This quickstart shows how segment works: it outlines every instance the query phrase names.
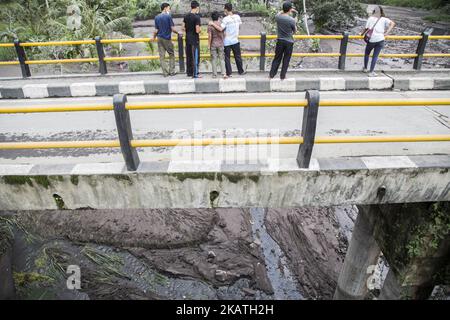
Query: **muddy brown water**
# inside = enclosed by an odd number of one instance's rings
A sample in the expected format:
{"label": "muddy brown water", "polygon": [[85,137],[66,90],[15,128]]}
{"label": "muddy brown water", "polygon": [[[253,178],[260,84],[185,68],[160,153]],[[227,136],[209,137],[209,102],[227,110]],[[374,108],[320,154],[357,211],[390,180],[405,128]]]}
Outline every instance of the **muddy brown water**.
{"label": "muddy brown water", "polygon": [[[302,208],[283,210],[256,208],[249,209],[155,210],[66,210],[9,212],[1,218],[14,228],[14,241],[12,257],[16,297],[20,299],[253,299],[328,299],[332,297],[338,276],[344,257],[356,211],[355,207],[337,207],[333,208]],[[78,265],[81,270],[81,290],[69,290],[66,286],[67,276],[65,272],[69,265]]]}

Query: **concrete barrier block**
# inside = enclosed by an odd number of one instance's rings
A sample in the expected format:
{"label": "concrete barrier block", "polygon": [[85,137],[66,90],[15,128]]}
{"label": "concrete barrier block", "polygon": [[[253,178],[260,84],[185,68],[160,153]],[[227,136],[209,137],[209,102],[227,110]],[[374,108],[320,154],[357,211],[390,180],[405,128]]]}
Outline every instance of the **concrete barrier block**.
{"label": "concrete barrier block", "polygon": [[297,78],[296,81],[296,91],[315,90],[320,90],[320,80],[318,79],[301,79]]}
{"label": "concrete barrier block", "polygon": [[422,78],[410,78],[409,81],[409,90],[426,90],[433,89],[434,87],[434,78],[424,77]]}
{"label": "concrete barrier block", "polygon": [[119,82],[119,92],[123,94],[145,94],[145,90],[144,83],[143,81],[123,81]]}
{"label": "concrete barrier block", "polygon": [[384,77],[368,77],[368,88],[371,90],[376,90],[391,89],[393,85],[393,81],[391,78],[383,76]]}
{"label": "concrete barrier block", "polygon": [[244,78],[229,78],[227,79],[220,79],[219,82],[219,91],[222,92],[242,92],[246,91],[246,79]]}
{"label": "concrete barrier block", "polygon": [[1,94],[2,87],[0,85],[0,100],[2,97],[2,92]]}
{"label": "concrete barrier block", "polygon": [[112,96],[119,93],[119,86],[118,84],[110,83],[96,83],[96,95],[99,96]]}
{"label": "concrete barrier block", "polygon": [[168,173],[183,172],[220,172],[221,166],[221,160],[205,160],[203,161],[170,161],[168,168]]}
{"label": "concrete barrier block", "polygon": [[343,78],[320,78],[320,90],[345,90],[345,79]]}
{"label": "concrete barrier block", "polygon": [[74,168],[75,164],[71,163],[63,164],[65,163],[53,163],[49,164],[42,164],[34,165],[32,169],[30,170],[29,174],[32,175],[63,175],[70,174]]}
{"label": "concrete barrier block", "polygon": [[450,90],[450,78],[435,78],[434,81],[434,85],[433,89],[436,90]]}
{"label": "concrete barrier block", "polygon": [[47,88],[47,84],[30,84],[28,85],[24,85],[22,88],[24,97],[27,98],[47,98],[49,95]]}
{"label": "concrete barrier block", "polygon": [[126,171],[125,163],[119,162],[121,163],[89,163],[79,164],[75,165],[71,173],[72,174],[81,174],[86,175],[97,174],[120,174]]}
{"label": "concrete barrier block", "polygon": [[94,82],[87,82],[83,83],[72,83],[70,86],[71,95],[74,97],[81,96],[95,96],[96,94],[96,86]]}
{"label": "concrete barrier block", "polygon": [[367,90],[369,87],[369,78],[365,77],[352,77],[350,78],[346,78],[345,81],[345,89],[348,90]]}
{"label": "concrete barrier block", "polygon": [[195,88],[196,86],[195,92],[198,93],[215,93],[219,92],[220,87],[219,82],[219,80],[209,79],[199,79],[195,80]]}
{"label": "concrete barrier block", "polygon": [[412,155],[408,157],[412,161],[419,167],[426,168],[432,168],[436,167],[441,168],[450,168],[450,155]]}
{"label": "concrete barrier block", "polygon": [[24,97],[23,91],[21,87],[2,87],[0,89],[2,96],[2,98],[7,99],[23,99]]}
{"label": "concrete barrier block", "polygon": [[188,79],[184,80],[169,80],[168,85],[169,89],[169,93],[173,94],[188,93],[195,93],[195,83],[194,79]]}
{"label": "concrete barrier block", "polygon": [[144,81],[145,93],[148,94],[165,94],[169,93],[169,86],[168,81],[164,80],[157,80],[155,81]]}
{"label": "concrete barrier block", "polygon": [[33,165],[29,164],[30,165],[20,164],[1,164],[0,167],[0,176],[11,175],[25,175],[29,174],[30,170],[32,169]]}
{"label": "concrete barrier block", "polygon": [[67,85],[61,85],[49,84],[47,88],[49,97],[69,97],[71,96],[70,87]]}
{"label": "concrete barrier block", "polygon": [[246,80],[246,91],[249,92],[269,92],[270,90],[270,80],[268,79],[264,79],[250,78]]}
{"label": "concrete barrier block", "polygon": [[270,82],[270,87],[271,91],[280,92],[291,92],[296,91],[296,82],[295,78],[287,78],[283,80],[279,79],[271,79]]}
{"label": "concrete barrier block", "polygon": [[418,166],[407,156],[375,156],[373,157],[362,157],[361,159],[364,163],[368,169],[396,168],[414,168]]}
{"label": "concrete barrier block", "polygon": [[405,78],[399,79],[394,78],[394,88],[395,90],[408,91],[409,89],[409,79],[403,79]]}

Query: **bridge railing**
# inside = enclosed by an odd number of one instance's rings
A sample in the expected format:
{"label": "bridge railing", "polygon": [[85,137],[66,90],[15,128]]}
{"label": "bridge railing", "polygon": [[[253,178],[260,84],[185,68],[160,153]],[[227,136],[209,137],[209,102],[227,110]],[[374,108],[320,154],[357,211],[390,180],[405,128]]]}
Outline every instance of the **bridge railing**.
{"label": "bridge railing", "polygon": [[[396,106],[400,107],[429,106],[450,106],[450,99],[374,99],[366,100],[321,99],[318,91],[312,90],[306,92],[306,99],[294,100],[273,101],[261,100],[216,102],[218,101],[174,101],[133,104],[127,103],[127,95],[119,94],[114,95],[112,104],[72,106],[46,106],[4,107],[0,108],[0,114],[95,111],[114,111],[118,135],[118,140],[68,141],[24,142],[0,142],[0,150],[37,149],[72,148],[121,148],[128,171],[136,171],[140,162],[136,148],[149,147],[215,146],[224,145],[245,145],[292,144],[299,145],[297,161],[300,168],[308,168],[313,150],[314,144],[369,143],[420,142],[437,142],[450,141],[450,135],[418,135],[396,136],[320,136],[316,137],[316,130],[319,107],[383,107]],[[264,107],[276,108],[285,107],[304,108],[301,135],[293,137],[248,137],[189,139],[145,139],[137,140],[133,138],[133,134],[129,111],[136,110],[179,109],[220,108],[266,108]]]}
{"label": "bridge railing", "polygon": [[[20,65],[23,77],[30,77],[31,73],[29,65],[38,64],[95,63],[99,64],[99,73],[103,75],[107,73],[107,62],[119,61],[158,60],[159,55],[130,56],[106,57],[104,45],[119,43],[145,43],[156,42],[151,38],[102,39],[100,37],[96,37],[92,40],[60,41],[38,42],[21,42],[17,39],[12,43],[0,43],[0,47],[14,47],[18,60],[16,61],[0,61],[0,66],[5,65]],[[24,48],[28,47],[49,46],[66,46],[69,45],[96,45],[97,58],[56,59],[50,60],[28,60]],[[450,40],[450,35],[434,36],[430,35],[430,30],[425,30],[421,35],[413,36],[386,36],[386,41],[397,41],[401,40],[418,41],[415,53],[381,54],[380,58],[414,58],[413,70],[421,70],[423,58],[450,57],[450,53],[425,53],[425,49],[429,40]],[[363,57],[364,53],[355,53],[347,52],[348,44],[349,40],[362,40],[364,37],[357,35],[350,35],[347,31],[340,35],[295,35],[294,40],[317,39],[336,40],[340,41],[340,48],[339,52],[326,53],[293,53],[292,57],[338,57],[338,70],[345,70],[346,57]],[[266,53],[267,41],[276,39],[276,35],[267,35],[263,31],[258,35],[240,35],[239,40],[260,40],[259,53],[243,53],[242,58],[259,58],[259,71],[265,71],[265,66],[266,58],[274,57],[274,53]],[[171,39],[178,43],[178,54],[175,58],[178,60],[180,72],[184,72],[185,68],[184,47],[183,36],[180,35]],[[210,54],[201,54],[200,58],[210,58]],[[199,40],[207,40],[207,36],[201,36]]]}

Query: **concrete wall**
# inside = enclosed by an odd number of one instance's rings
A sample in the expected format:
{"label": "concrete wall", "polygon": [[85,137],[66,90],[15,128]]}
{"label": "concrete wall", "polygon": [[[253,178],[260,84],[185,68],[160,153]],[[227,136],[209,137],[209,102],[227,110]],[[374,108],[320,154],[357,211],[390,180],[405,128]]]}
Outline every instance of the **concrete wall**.
{"label": "concrete wall", "polygon": [[[398,203],[436,201],[450,201],[450,156],[412,156],[408,157],[380,157],[313,159],[309,169],[299,169],[295,159],[273,159],[264,164],[256,165],[232,165],[215,161],[178,163],[170,162],[142,162],[136,173],[126,172],[124,163],[109,163],[68,165],[0,165],[0,210],[56,209],[61,208],[73,209],[90,207],[96,209],[147,208],[197,208],[220,207],[275,207],[324,206],[349,204]],[[380,186],[386,186],[385,196],[380,200],[377,195]]]}

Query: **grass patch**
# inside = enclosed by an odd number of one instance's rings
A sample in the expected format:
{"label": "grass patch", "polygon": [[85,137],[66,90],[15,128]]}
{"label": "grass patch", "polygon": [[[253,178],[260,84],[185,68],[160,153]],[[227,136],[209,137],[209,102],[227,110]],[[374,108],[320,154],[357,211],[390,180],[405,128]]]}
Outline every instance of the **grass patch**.
{"label": "grass patch", "polygon": [[120,271],[124,264],[123,260],[118,256],[113,254],[105,253],[88,246],[83,248],[82,252],[87,258],[100,267],[100,268],[96,273],[97,280],[102,281],[108,281],[109,278],[113,276],[122,278],[130,280],[131,278],[127,276],[124,272]]}
{"label": "grass patch", "polygon": [[15,50],[15,48],[7,47],[0,47],[0,61],[15,61],[17,60],[17,56]]}

